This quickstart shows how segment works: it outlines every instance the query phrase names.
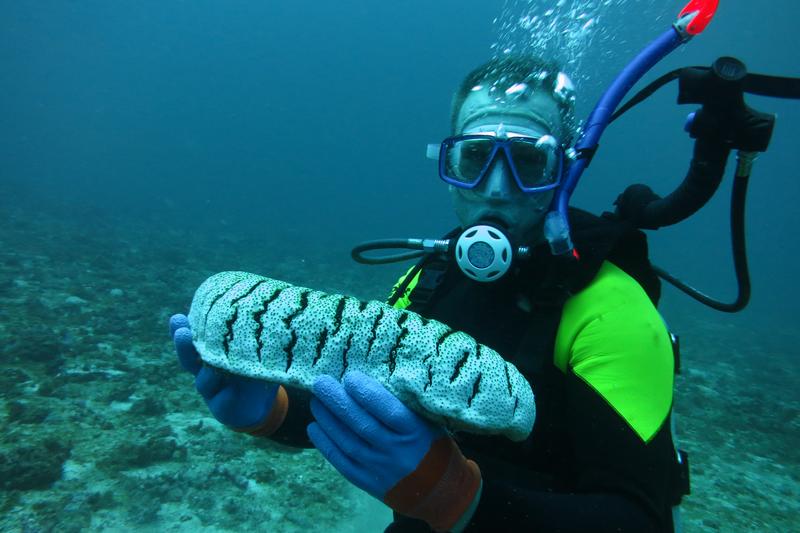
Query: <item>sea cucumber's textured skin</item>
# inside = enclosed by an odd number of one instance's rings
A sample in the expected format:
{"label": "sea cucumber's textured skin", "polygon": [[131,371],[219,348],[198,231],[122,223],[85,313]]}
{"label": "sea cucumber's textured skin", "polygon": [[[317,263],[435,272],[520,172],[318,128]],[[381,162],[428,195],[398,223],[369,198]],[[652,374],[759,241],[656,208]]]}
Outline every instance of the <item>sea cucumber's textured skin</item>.
{"label": "sea cucumber's textured skin", "polygon": [[194,344],[206,364],[237,374],[310,390],[316,377],[325,373],[341,380],[347,370],[359,370],[375,378],[412,410],[453,430],[504,435],[516,442],[525,439],[531,431],[535,417],[534,399],[530,385],[512,364],[505,361],[492,349],[479,344],[465,333],[454,331],[444,324],[376,301],[364,302],[354,298],[320,292],[245,272],[222,272],[207,279],[195,292],[189,316]]}

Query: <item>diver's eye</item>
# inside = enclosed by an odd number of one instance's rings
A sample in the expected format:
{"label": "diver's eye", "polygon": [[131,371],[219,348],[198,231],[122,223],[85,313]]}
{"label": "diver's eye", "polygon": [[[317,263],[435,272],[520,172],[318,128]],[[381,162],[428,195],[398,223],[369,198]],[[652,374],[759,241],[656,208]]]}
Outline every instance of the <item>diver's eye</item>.
{"label": "diver's eye", "polygon": [[514,143],[511,148],[511,151],[514,162],[519,170],[523,168],[539,168],[545,165],[547,159],[547,155],[533,145],[526,143]]}
{"label": "diver's eye", "polygon": [[478,164],[482,166],[485,164],[491,152],[493,145],[492,141],[489,141],[481,139],[470,139],[462,142],[461,151],[463,161],[472,164]]}
{"label": "diver's eye", "polygon": [[494,141],[491,139],[464,139],[455,144],[448,152],[447,164],[450,175],[467,183],[472,183],[478,180],[490,157],[494,146]]}

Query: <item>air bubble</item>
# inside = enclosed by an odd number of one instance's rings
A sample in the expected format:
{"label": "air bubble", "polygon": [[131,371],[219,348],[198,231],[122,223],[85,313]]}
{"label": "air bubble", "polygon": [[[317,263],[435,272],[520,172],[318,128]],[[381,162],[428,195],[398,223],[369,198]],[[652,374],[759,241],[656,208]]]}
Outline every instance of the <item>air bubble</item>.
{"label": "air bubble", "polygon": [[[557,61],[578,85],[585,85],[609,70],[613,72],[625,65],[616,64],[609,68],[609,63],[631,56],[639,51],[626,44],[619,37],[626,35],[626,28],[633,19],[641,27],[641,21],[650,22],[652,27],[642,29],[656,33],[669,7],[654,0],[609,0],[597,1],[575,0],[505,0],[500,15],[492,21],[496,34],[496,40],[489,46],[496,58],[513,53],[529,54]],[[585,64],[592,72],[583,72],[581,66]],[[605,53],[613,48],[613,54]],[[607,78],[598,81],[609,82]]]}

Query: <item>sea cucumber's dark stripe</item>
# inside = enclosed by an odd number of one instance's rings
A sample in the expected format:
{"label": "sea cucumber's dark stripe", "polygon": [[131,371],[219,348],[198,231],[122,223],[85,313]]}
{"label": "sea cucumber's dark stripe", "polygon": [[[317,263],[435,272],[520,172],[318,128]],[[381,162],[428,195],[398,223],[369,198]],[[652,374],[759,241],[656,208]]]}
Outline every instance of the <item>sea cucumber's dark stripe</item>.
{"label": "sea cucumber's dark stripe", "polygon": [[343,359],[342,371],[339,377],[340,382],[343,378],[349,363],[347,356],[349,351],[351,347],[353,336],[353,332],[350,332],[346,340],[344,349],[342,353],[342,361]]}
{"label": "sea cucumber's dark stripe", "polygon": [[467,404],[468,407],[471,407],[472,402],[479,392],[479,388],[482,377],[482,373],[479,373],[477,378],[473,385],[471,396],[469,398]]}
{"label": "sea cucumber's dark stripe", "polygon": [[204,330],[207,326],[208,318],[212,309],[219,299],[226,294],[229,289],[227,289],[216,296],[215,296],[208,308],[205,315],[204,320]]}
{"label": "sea cucumber's dark stripe", "polygon": [[402,312],[400,317],[397,322],[397,325],[402,328],[410,317],[410,314],[407,312]]}
{"label": "sea cucumber's dark stripe", "polygon": [[508,392],[509,396],[513,395],[512,394],[512,385],[510,379],[508,364],[510,363],[507,363],[504,365],[505,369],[505,376],[506,376]]}
{"label": "sea cucumber's dark stripe", "polygon": [[300,300],[296,309],[291,313],[284,318],[283,321],[287,329],[292,329],[291,324],[294,319],[303,312],[307,308],[308,294],[311,290],[304,290],[300,295]]}
{"label": "sea cucumber's dark stripe", "polygon": [[362,313],[366,310],[369,302],[365,301],[359,301],[358,311],[360,315]]}
{"label": "sea cucumber's dark stripe", "polygon": [[456,331],[449,328],[442,332],[440,336],[437,340],[434,351],[428,354],[423,358],[422,362],[424,363],[428,361],[431,357],[439,355],[439,350],[441,346],[448,337],[456,333]]}
{"label": "sea cucumber's dark stripe", "polygon": [[303,312],[305,311],[308,305],[308,296],[311,291],[307,289],[300,294],[300,298],[298,306],[290,315],[283,319],[283,321],[290,333],[290,340],[284,349],[287,359],[286,372],[288,372],[293,362],[293,350],[298,340],[298,334],[292,326],[292,321]]}
{"label": "sea cucumber's dark stripe", "polygon": [[288,344],[284,349],[286,353],[287,361],[285,372],[289,373],[288,372],[293,362],[293,349],[297,342],[298,338],[296,333],[292,328],[290,331],[290,339]]}
{"label": "sea cucumber's dark stripe", "polygon": [[424,387],[423,392],[426,392],[428,389],[432,384],[432,382],[433,378],[431,365],[430,364],[427,366],[428,374],[428,381]]}
{"label": "sea cucumber's dark stripe", "polygon": [[243,299],[251,295],[260,285],[264,284],[268,280],[261,280],[254,285],[244,294],[232,300],[230,306],[234,307],[234,312],[232,317],[226,321],[226,332],[223,338],[223,348],[224,352],[228,357],[229,349],[229,345],[234,336],[233,325],[236,321],[238,317],[238,303]]}
{"label": "sea cucumber's dark stripe", "polygon": [[450,382],[454,382],[457,378],[462,368],[467,361],[470,354],[469,350],[465,349],[462,353],[462,356],[456,364],[454,368],[453,374],[451,375]]}
{"label": "sea cucumber's dark stripe", "polygon": [[279,297],[281,292],[285,289],[279,288],[263,302],[263,306],[261,310],[257,311],[252,315],[257,324],[257,326],[255,334],[257,342],[257,358],[261,363],[262,357],[263,342],[261,338],[264,326],[262,320],[264,315],[267,311],[269,305]]}
{"label": "sea cucumber's dark stripe", "polygon": [[401,331],[389,353],[389,358],[388,362],[389,366],[389,375],[391,376],[396,368],[397,358],[397,351],[401,345],[406,336],[409,334],[409,330],[404,326]]}
{"label": "sea cucumber's dark stripe", "polygon": [[347,298],[343,296],[340,296],[334,313],[333,322],[334,332],[333,330],[332,336],[335,336],[339,331],[342,325],[344,311],[346,306],[346,302]]}
{"label": "sea cucumber's dark stripe", "polygon": [[207,325],[208,317],[212,309],[219,299],[225,295],[237,284],[243,280],[240,278],[234,281],[230,286],[226,288],[216,296],[214,298],[208,308],[204,317],[204,329]]}
{"label": "sea cucumber's dark stripe", "polygon": [[404,325],[409,316],[408,313],[403,313],[397,323],[400,328],[400,333],[396,338],[392,347],[389,352],[389,358],[388,363],[390,376],[392,375],[396,367],[397,351],[405,338],[409,334],[409,330]]}
{"label": "sea cucumber's dark stripe", "polygon": [[328,337],[328,333],[327,326],[323,326],[323,328],[318,339],[315,350],[316,353],[311,365],[312,367],[318,362],[321,357],[323,348],[326,342]]}
{"label": "sea cucumber's dark stripe", "polygon": [[477,347],[476,348],[476,359],[478,359],[479,360],[481,358],[483,345],[479,343],[476,342]]}
{"label": "sea cucumber's dark stripe", "polygon": [[238,302],[245,298],[249,296],[260,286],[267,282],[267,280],[261,280],[252,287],[243,295],[233,300],[231,304],[238,304]]}
{"label": "sea cucumber's dark stripe", "polygon": [[368,342],[366,353],[366,359],[368,360],[373,344],[376,339],[377,335],[377,331],[380,322],[384,315],[384,310],[381,308],[376,316],[375,320],[372,325],[370,330],[371,334],[370,338]]}
{"label": "sea cucumber's dark stripe", "polygon": [[448,330],[437,340],[436,347],[436,352],[438,356],[439,350],[440,348],[445,341],[451,336],[457,333],[456,331],[448,328]]}
{"label": "sea cucumber's dark stripe", "polygon": [[514,407],[512,411],[512,417],[515,415],[519,404],[519,399],[518,397],[514,397],[515,401]]}
{"label": "sea cucumber's dark stripe", "polygon": [[397,366],[397,351],[409,333],[408,328],[404,327],[400,332],[400,336],[397,337],[397,341],[395,341],[395,344],[389,352],[389,375],[394,374],[394,370]]}
{"label": "sea cucumber's dark stripe", "polygon": [[223,350],[227,358],[230,360],[229,353],[229,344],[233,339],[233,334],[234,336],[232,325],[237,320],[238,316],[238,307],[235,307],[232,317],[226,321],[226,332],[223,338]]}

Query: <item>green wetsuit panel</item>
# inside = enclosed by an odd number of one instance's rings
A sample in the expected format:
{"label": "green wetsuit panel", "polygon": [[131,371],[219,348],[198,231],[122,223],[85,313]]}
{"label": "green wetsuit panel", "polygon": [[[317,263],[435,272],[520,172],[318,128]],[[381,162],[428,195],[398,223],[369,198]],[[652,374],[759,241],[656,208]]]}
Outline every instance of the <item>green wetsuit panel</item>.
{"label": "green wetsuit panel", "polygon": [[[401,309],[405,309],[411,305],[411,301],[409,297],[410,294],[416,286],[419,281],[419,279],[422,272],[421,269],[413,278],[404,292],[393,305],[394,308]],[[399,289],[401,285],[411,273],[414,267],[410,267],[403,276],[401,276],[394,286],[390,295],[391,296]]]}
{"label": "green wetsuit panel", "polygon": [[555,342],[554,364],[563,372],[571,371],[598,393],[627,423],[643,441],[648,442],[657,432],[667,418],[672,405],[674,361],[672,348],[667,329],[661,317],[640,285],[620,268],[606,261],[591,284],[572,297],[565,303]]}

